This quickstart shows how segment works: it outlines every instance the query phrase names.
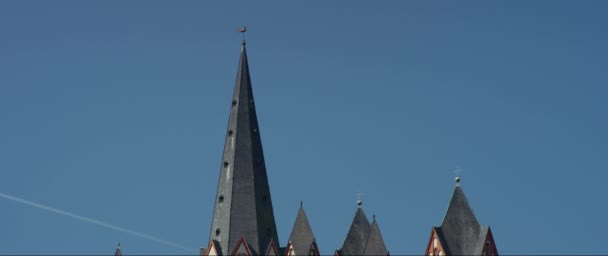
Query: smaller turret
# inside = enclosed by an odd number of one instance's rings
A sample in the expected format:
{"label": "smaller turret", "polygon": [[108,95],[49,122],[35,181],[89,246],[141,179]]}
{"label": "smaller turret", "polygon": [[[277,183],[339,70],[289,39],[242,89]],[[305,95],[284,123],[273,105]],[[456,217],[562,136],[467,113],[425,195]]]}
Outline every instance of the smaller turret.
{"label": "smaller turret", "polygon": [[319,251],[316,242],[315,238],[306,215],[303,208],[302,204],[301,202],[298,212],[291,234],[289,238],[288,244],[286,248],[285,255],[311,255],[309,256],[319,255]]}
{"label": "smaller turret", "polygon": [[354,218],[341,249],[336,251],[335,255],[339,256],[346,255],[389,255],[381,235],[379,227],[376,221],[375,214],[371,225],[362,209],[362,203],[361,199],[357,199],[357,210]]}
{"label": "smaller turret", "polygon": [[115,251],[115,256],[122,256],[120,245],[121,245],[120,242],[118,242],[117,247]]}

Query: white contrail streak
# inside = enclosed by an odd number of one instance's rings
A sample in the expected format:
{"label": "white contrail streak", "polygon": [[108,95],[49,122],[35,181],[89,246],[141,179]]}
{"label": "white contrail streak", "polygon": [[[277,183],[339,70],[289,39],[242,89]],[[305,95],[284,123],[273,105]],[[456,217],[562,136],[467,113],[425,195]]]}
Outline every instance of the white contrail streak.
{"label": "white contrail streak", "polygon": [[167,245],[184,250],[190,252],[195,252],[195,249],[191,249],[176,243],[168,241],[152,236],[128,229],[117,226],[100,221],[75,214],[44,205],[26,200],[21,198],[1,193],[0,192],[0,197],[13,201],[31,206],[37,208],[52,212],[93,224],[111,229],[143,238]]}

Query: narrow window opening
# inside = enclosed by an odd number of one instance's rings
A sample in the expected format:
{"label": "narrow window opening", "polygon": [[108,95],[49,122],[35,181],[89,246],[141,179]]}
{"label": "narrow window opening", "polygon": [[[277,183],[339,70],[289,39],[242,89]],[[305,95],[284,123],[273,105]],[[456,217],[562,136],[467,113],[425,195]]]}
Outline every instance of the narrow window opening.
{"label": "narrow window opening", "polygon": [[233,135],[233,131],[231,130],[228,131],[228,136],[232,136]]}
{"label": "narrow window opening", "polygon": [[219,201],[221,204],[224,200],[224,196],[222,195],[220,195],[219,200]]}
{"label": "narrow window opening", "polygon": [[229,166],[229,162],[228,161],[224,161],[224,168],[227,168]]}
{"label": "narrow window opening", "polygon": [[237,105],[237,101],[235,98],[232,102],[232,106],[236,106]]}
{"label": "narrow window opening", "polygon": [[218,227],[215,231],[215,235],[218,236],[220,235],[220,230]]}

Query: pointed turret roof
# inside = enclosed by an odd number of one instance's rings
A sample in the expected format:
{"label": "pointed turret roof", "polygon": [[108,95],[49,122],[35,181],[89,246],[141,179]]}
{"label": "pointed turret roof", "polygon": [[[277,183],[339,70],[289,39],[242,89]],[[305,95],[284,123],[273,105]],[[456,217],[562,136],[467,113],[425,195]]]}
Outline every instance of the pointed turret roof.
{"label": "pointed turret roof", "polygon": [[122,256],[120,245],[120,241],[117,245],[117,247],[115,251],[115,256]]}
{"label": "pointed turret roof", "polygon": [[370,234],[371,226],[366,216],[361,207],[358,207],[354,218],[342,247],[339,251],[339,255],[363,255],[365,250],[365,245]]}
{"label": "pointed turret roof", "polygon": [[249,70],[245,42],[243,40],[235,88],[234,89],[221,167],[216,200],[210,235],[210,240],[215,240],[219,246],[218,251],[222,254],[230,253],[234,248],[241,237],[245,237],[254,254],[264,254],[271,240],[274,240],[278,245],[278,239],[272,205],[256,112]]}
{"label": "pointed turret roof", "polygon": [[365,246],[364,255],[388,255],[388,251],[383,240],[379,227],[374,216],[371,226],[369,236]]}
{"label": "pointed turret roof", "polygon": [[289,240],[293,247],[296,255],[307,255],[315,242],[315,238],[306,215],[302,206],[299,209]]}
{"label": "pointed turret roof", "polygon": [[489,228],[480,225],[471,208],[461,186],[457,183],[446,213],[440,227],[436,229],[441,236],[441,240],[445,242],[447,254],[452,255],[474,255],[481,254],[488,229]]}

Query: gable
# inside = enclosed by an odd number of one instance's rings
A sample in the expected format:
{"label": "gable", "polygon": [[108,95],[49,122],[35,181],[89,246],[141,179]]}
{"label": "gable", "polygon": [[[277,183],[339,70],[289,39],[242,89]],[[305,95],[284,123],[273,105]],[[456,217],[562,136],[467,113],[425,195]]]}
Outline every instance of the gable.
{"label": "gable", "polygon": [[248,244],[243,236],[242,236],[240,240],[237,243],[231,255],[240,256],[253,256],[253,255]]}
{"label": "gable", "polygon": [[289,240],[288,245],[286,248],[285,255],[290,256],[294,256],[296,255],[295,252],[293,245],[291,241],[290,242]]}
{"label": "gable", "polygon": [[483,256],[498,255],[498,252],[490,229],[488,226],[488,231],[486,236],[481,255]]}
{"label": "gable", "polygon": [[446,250],[444,244],[445,244],[442,240],[436,228],[432,228],[431,234],[427,246],[425,253],[425,255],[430,256],[440,256],[447,255]]}
{"label": "gable", "polygon": [[275,256],[279,255],[278,249],[274,240],[271,240],[269,245],[268,246],[266,253],[267,256]]}
{"label": "gable", "polygon": [[201,253],[200,251],[201,256],[203,255],[208,256],[214,256],[221,255],[221,252],[217,246],[217,245],[216,241],[212,240],[211,240],[208,245],[207,249],[205,249],[201,248]]}

